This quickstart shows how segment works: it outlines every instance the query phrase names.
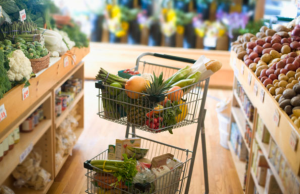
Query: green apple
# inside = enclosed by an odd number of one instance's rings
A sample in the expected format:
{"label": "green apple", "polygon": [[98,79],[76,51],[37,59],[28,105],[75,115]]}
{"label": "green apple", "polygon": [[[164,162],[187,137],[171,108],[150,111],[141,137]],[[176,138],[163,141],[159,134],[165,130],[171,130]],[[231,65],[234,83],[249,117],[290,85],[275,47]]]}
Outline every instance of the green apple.
{"label": "green apple", "polygon": [[109,93],[114,96],[119,94],[121,90],[117,89],[116,88],[122,88],[122,85],[120,83],[116,82],[113,83],[109,85],[113,87],[117,87],[115,88],[109,88]]}

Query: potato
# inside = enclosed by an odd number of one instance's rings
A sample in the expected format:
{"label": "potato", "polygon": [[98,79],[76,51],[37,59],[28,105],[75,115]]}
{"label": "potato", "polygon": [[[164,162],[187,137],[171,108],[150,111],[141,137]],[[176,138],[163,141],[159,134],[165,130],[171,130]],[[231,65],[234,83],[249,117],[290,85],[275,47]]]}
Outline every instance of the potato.
{"label": "potato", "polygon": [[265,44],[265,40],[263,39],[257,39],[255,43],[256,43],[256,45],[264,46],[263,45]]}
{"label": "potato", "polygon": [[287,81],[283,80],[282,79],[279,83],[279,87],[284,87],[285,88],[288,83]]}
{"label": "potato", "polygon": [[275,50],[271,50],[270,53],[270,55],[274,58],[272,59],[280,58],[280,53],[279,52],[281,51],[276,51],[276,48]]}
{"label": "potato", "polygon": [[260,57],[258,57],[254,59],[254,63],[258,63],[260,59]]}
{"label": "potato", "polygon": [[278,102],[280,103],[286,99],[282,96],[280,97]]}
{"label": "potato", "polygon": [[277,32],[271,29],[269,29],[265,31],[265,34],[268,36],[272,36]]}
{"label": "potato", "polygon": [[252,52],[249,56],[250,59],[253,60],[258,57],[258,54],[256,52]]}
{"label": "potato", "polygon": [[272,45],[276,43],[280,43],[281,42],[281,38],[280,37],[274,38],[273,36],[271,43]]}
{"label": "potato", "polygon": [[292,89],[294,85],[291,83],[290,83],[286,85],[286,89]]}
{"label": "potato", "polygon": [[280,82],[278,81],[280,80],[276,79],[274,80],[273,81],[273,85],[276,83]]}
{"label": "potato", "polygon": [[275,95],[275,92],[276,88],[275,87],[271,87],[269,90],[269,92],[272,94],[270,95]]}
{"label": "potato", "polygon": [[284,32],[283,31],[275,33],[281,37],[286,38],[290,37],[289,36],[288,32]]}
{"label": "potato", "polygon": [[283,74],[281,74],[278,76],[278,80],[281,81],[286,81],[287,82],[288,81],[288,77],[286,75],[280,76],[281,75]]}
{"label": "potato", "polygon": [[262,55],[261,60],[266,63],[268,63],[272,60],[272,56],[270,54],[266,53],[267,54]]}
{"label": "potato", "polygon": [[277,83],[274,83],[274,87],[277,88],[279,87],[279,82],[275,82]]}
{"label": "potato", "polygon": [[265,48],[271,48],[272,46],[272,44],[270,43],[266,43],[262,46],[265,50]]}
{"label": "potato", "polygon": [[295,74],[294,76],[296,80],[297,79],[300,77],[300,72],[296,73]]}
{"label": "potato", "polygon": [[[284,59],[287,55],[287,54],[284,54],[279,58]],[[281,51],[282,53],[282,50]]]}
{"label": "potato", "polygon": [[283,93],[283,97],[286,99],[291,99],[296,96],[296,94],[294,90],[292,89],[286,89]]}
{"label": "potato", "polygon": [[261,60],[258,62],[258,63],[257,67],[262,66],[267,66],[267,63]]}
{"label": "potato", "polygon": [[275,29],[273,29],[277,32],[282,32],[280,31],[289,32],[289,29],[283,25],[277,25]]}
{"label": "potato", "polygon": [[265,31],[269,30],[269,28],[265,26],[263,26],[260,28],[260,32],[267,32]]}
{"label": "potato", "polygon": [[254,73],[256,70],[256,65],[258,64],[254,63],[251,63],[249,66],[249,67]]}
{"label": "potato", "polygon": [[290,77],[288,80],[288,83],[292,83],[293,79],[294,80],[296,79],[294,77]]}
{"label": "potato", "polygon": [[248,36],[243,36],[243,42],[245,43],[250,42],[250,37]]}
{"label": "potato", "polygon": [[252,37],[251,39],[250,37],[250,42],[255,42],[257,39],[257,37]]}
{"label": "potato", "polygon": [[261,55],[264,49],[259,45],[258,45],[254,47],[253,51],[259,54],[260,55]]}
{"label": "potato", "polygon": [[243,36],[241,34],[240,37],[239,35],[237,39],[239,43],[243,43]]}
{"label": "potato", "polygon": [[243,52],[239,52],[237,55],[237,58],[242,60],[243,58],[247,53],[246,51],[241,51]]}
{"label": "potato", "polygon": [[274,87],[273,84],[268,84],[266,87],[268,90],[272,87]]}
{"label": "potato", "polygon": [[300,109],[293,109],[293,114],[298,117],[300,116]]}
{"label": "potato", "polygon": [[262,50],[262,54],[270,53],[271,50],[275,50],[272,48],[267,48]]}
{"label": "potato", "polygon": [[245,62],[246,65],[248,66],[252,63],[254,62],[250,59],[247,59]]}
{"label": "potato", "polygon": [[300,72],[300,68],[296,70],[296,73]]}
{"label": "potato", "polygon": [[286,107],[285,105],[284,111],[285,111],[287,115],[291,115],[292,113],[292,106],[291,105],[287,105]]}
{"label": "potato", "polygon": [[294,96],[291,100],[291,105],[296,106],[300,106],[300,96]]}
{"label": "potato", "polygon": [[248,50],[249,49],[253,49],[256,45],[256,43],[254,42],[248,42],[247,45]]}
{"label": "potato", "polygon": [[300,119],[296,119],[295,121],[294,119],[294,123],[299,129],[300,127]]}
{"label": "potato", "polygon": [[296,116],[292,116],[291,119],[293,122],[297,119],[299,118]]}
{"label": "potato", "polygon": [[282,45],[279,43],[274,43],[272,46],[272,48],[279,52],[281,51]]}
{"label": "potato", "polygon": [[284,109],[286,106],[291,104],[291,100],[289,99],[284,99],[286,100],[281,101],[279,105],[280,107],[280,108]]}
{"label": "potato", "polygon": [[295,71],[288,71],[286,75],[287,76],[289,77],[287,78],[292,78],[292,76],[295,80],[294,75],[295,77]]}
{"label": "potato", "polygon": [[293,80],[292,83],[294,85],[298,83],[298,81],[297,80]]}
{"label": "potato", "polygon": [[289,46],[285,45],[281,48],[281,53],[286,54],[290,53],[291,52],[291,48]]}
{"label": "potato", "polygon": [[262,38],[266,37],[266,34],[263,32],[260,32],[256,33],[256,35],[257,38]]}
{"label": "potato", "polygon": [[271,43],[272,39],[272,37],[271,36],[267,36],[266,38],[265,36],[265,42],[267,43]]}
{"label": "potato", "polygon": [[291,43],[290,44],[291,49],[297,49],[298,48],[300,44],[296,41],[294,41]]}
{"label": "potato", "polygon": [[276,89],[275,92],[276,95],[281,94],[284,92],[284,88],[282,87],[280,87]]}
{"label": "potato", "polygon": [[280,98],[282,95],[283,94],[279,94],[275,96],[275,100],[278,102]]}
{"label": "potato", "polygon": [[259,66],[258,68],[257,66],[255,73],[257,77],[259,77],[262,70],[264,69],[268,69],[268,66]]}
{"label": "potato", "polygon": [[293,90],[297,93],[295,94],[300,94],[300,83],[296,83],[293,88]]}

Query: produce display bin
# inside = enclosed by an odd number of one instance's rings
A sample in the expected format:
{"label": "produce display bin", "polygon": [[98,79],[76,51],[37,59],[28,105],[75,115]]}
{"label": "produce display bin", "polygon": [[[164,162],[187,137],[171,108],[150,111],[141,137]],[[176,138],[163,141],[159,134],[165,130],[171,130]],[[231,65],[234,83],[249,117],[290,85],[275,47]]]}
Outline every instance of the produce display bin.
{"label": "produce display bin", "polygon": [[162,176],[152,181],[145,185],[141,185],[140,183],[134,184],[129,183],[125,182],[116,187],[110,186],[110,184],[116,181],[112,174],[104,171],[90,164],[91,161],[96,160],[107,160],[108,154],[108,149],[93,158],[85,162],[84,166],[87,170],[86,176],[87,178],[87,188],[86,193],[94,194],[95,193],[104,194],[106,190],[102,190],[101,187],[112,188],[105,193],[158,193],[182,193],[185,189],[188,176],[188,172],[190,165],[192,154],[192,152],[188,150],[165,144],[152,140],[139,136],[135,136],[142,139],[141,143],[141,147],[149,149],[149,151],[146,156],[148,159],[152,160],[152,158],[163,154],[167,152],[173,154],[175,158],[181,162],[178,166]]}
{"label": "produce display bin", "polygon": [[[126,130],[125,137],[128,138],[129,134],[136,138],[136,128],[147,132],[156,133],[167,131],[171,133],[173,129],[197,123],[197,127],[192,154],[192,157],[188,158],[184,161],[183,166],[189,168],[184,170],[186,182],[184,188],[180,187],[179,192],[176,188],[176,193],[189,193],[189,189],[200,132],[201,130],[201,137],[203,161],[205,189],[205,193],[209,193],[208,182],[207,162],[204,123],[206,110],[204,109],[209,81],[209,78],[190,85],[184,86],[177,90],[162,94],[158,96],[153,96],[143,93],[135,92],[118,87],[110,86],[104,82],[109,78],[107,74],[106,79],[98,82],[94,85],[99,89],[98,98],[98,114],[100,118],[115,122],[126,126]],[[157,53],[143,53],[138,57],[136,62],[135,71],[139,71],[143,76],[154,73],[158,76],[162,72],[165,80],[175,74],[180,69],[173,67],[140,60],[145,56],[150,56],[194,64],[195,60]],[[174,114],[175,110],[181,112],[176,118],[176,122],[162,122],[167,119],[169,114]],[[92,187],[91,180],[93,177],[92,171],[88,171],[88,187]],[[158,119],[159,125],[153,126],[149,125],[149,120]],[[104,152],[94,158],[102,158],[107,156],[107,152]],[[126,192],[129,193],[133,192],[129,186]],[[155,111],[156,116],[148,114]],[[166,99],[173,99],[173,104]],[[159,143],[163,145],[173,147],[170,145]],[[168,153],[166,149],[163,154]],[[157,192],[160,193],[170,193],[168,192]],[[130,127],[132,131],[130,134]]]}

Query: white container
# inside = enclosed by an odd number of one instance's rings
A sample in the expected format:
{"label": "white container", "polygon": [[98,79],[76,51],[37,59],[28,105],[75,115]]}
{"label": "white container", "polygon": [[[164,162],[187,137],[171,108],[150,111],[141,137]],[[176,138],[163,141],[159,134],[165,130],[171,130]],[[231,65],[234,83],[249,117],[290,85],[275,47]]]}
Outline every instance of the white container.
{"label": "white container", "polygon": [[227,149],[229,149],[228,145],[229,135],[229,131],[228,133],[230,126],[230,120],[229,118],[225,116],[220,113],[218,113],[218,117],[219,125],[220,138],[220,142],[221,146],[222,146]]}

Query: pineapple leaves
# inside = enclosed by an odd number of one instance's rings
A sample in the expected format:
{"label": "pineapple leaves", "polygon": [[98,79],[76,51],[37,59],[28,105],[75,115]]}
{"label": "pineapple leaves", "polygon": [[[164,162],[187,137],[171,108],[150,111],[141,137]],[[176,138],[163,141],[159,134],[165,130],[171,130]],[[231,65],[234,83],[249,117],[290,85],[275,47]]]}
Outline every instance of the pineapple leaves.
{"label": "pineapple leaves", "polygon": [[157,77],[155,73],[153,72],[152,78],[151,76],[152,82],[147,85],[146,88],[146,92],[152,96],[159,95],[160,95],[166,92],[166,91],[171,88],[169,86],[168,87],[166,82],[164,82],[163,76],[163,72]]}

